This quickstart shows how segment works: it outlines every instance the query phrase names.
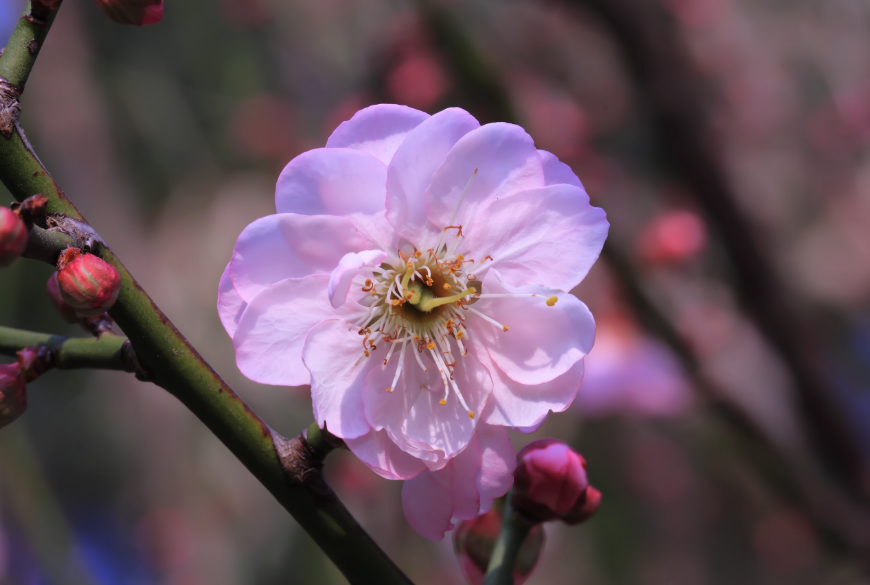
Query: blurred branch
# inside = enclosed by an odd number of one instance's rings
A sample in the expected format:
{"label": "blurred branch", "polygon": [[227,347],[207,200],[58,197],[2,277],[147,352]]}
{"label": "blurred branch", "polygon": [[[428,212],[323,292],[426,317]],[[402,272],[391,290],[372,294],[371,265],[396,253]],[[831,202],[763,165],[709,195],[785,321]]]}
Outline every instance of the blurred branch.
{"label": "blurred branch", "polygon": [[[313,488],[309,473],[300,478],[293,454],[305,453],[308,448],[304,438],[286,439],[269,428],[214,371],[160,310],[108,246],[101,246],[93,252],[117,268],[122,282],[119,297],[110,314],[127,336],[143,366],[153,375],[154,382],[174,395],[204,423],[231,451],[299,523],[352,583],[406,583],[410,582],[365,532],[324,483]],[[0,179],[19,202],[39,192],[49,197],[47,213],[56,213],[87,223],[42,164],[20,128],[16,111],[12,119],[13,129],[8,138],[0,139]],[[30,51],[31,41],[42,43],[54,16],[53,12],[42,21],[26,16],[19,21],[10,43],[0,58],[0,76],[7,76],[5,86],[20,92],[36,56]],[[3,106],[12,107],[8,99]],[[14,105],[18,109],[17,94]]]}
{"label": "blurred branch", "polygon": [[515,565],[522,545],[533,525],[514,511],[511,502],[511,494],[506,498],[501,527],[493,549],[483,585],[512,585],[514,581],[513,577]]}
{"label": "blurred branch", "polygon": [[565,4],[586,9],[600,20],[618,43],[654,124],[658,151],[662,153],[668,166],[703,209],[708,220],[717,229],[732,264],[735,287],[742,306],[790,371],[797,393],[799,410],[820,461],[855,493],[866,497],[863,486],[865,466],[854,438],[837,406],[832,402],[815,360],[816,354],[800,325],[801,320],[789,303],[789,295],[779,280],[774,266],[757,240],[757,231],[739,207],[714,147],[715,139],[709,135],[701,83],[671,17],[659,2],[638,2],[631,0],[565,0]]}
{"label": "blurred branch", "polygon": [[[870,536],[866,524],[870,517],[866,509],[856,505],[838,489],[826,482],[817,469],[784,453],[770,436],[756,422],[752,415],[733,402],[704,375],[693,351],[668,318],[646,291],[639,276],[631,263],[609,237],[602,250],[602,258],[613,271],[641,323],[650,331],[666,342],[682,362],[693,382],[693,386],[703,397],[705,402],[727,425],[741,449],[741,453],[753,466],[756,472],[785,500],[806,510],[816,529],[863,559],[870,551]],[[423,18],[436,20],[435,24],[426,23],[431,35],[441,34],[434,39],[448,63],[454,63],[466,57],[472,45],[459,20],[432,2],[421,0]],[[460,67],[453,70],[459,85],[463,87],[476,87],[476,81],[465,77],[479,68]],[[504,120],[514,122],[517,118],[510,106],[510,97],[506,93],[496,103],[509,104],[503,114]],[[474,112],[487,110],[489,103],[476,101]],[[477,94],[469,93],[471,99],[479,98]],[[488,85],[504,88],[502,83]],[[478,61],[481,57],[475,56],[471,60]],[[493,71],[493,67],[484,67],[488,71]],[[604,5],[610,0],[599,0]]]}
{"label": "blurred branch", "polygon": [[46,348],[50,350],[49,361],[46,365],[48,370],[54,368],[63,370],[76,369],[94,369],[117,370],[133,373],[137,371],[136,364],[136,357],[129,342],[126,338],[109,333],[105,333],[98,338],[70,338],[21,330],[0,326],[0,355],[15,356],[18,351],[28,348]]}

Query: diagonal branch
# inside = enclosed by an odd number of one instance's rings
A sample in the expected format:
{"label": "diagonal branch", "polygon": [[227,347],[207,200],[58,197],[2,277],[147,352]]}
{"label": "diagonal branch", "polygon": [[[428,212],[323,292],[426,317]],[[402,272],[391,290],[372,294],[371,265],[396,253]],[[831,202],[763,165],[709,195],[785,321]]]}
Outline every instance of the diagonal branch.
{"label": "diagonal branch", "polygon": [[[233,453],[299,523],[352,583],[411,583],[363,530],[327,487],[327,498],[322,492],[322,486],[313,490],[310,482],[299,481],[288,466],[288,451],[305,441],[304,437],[290,440],[280,436],[267,426],[214,371],[154,303],[108,246],[100,246],[93,252],[118,269],[122,282],[119,297],[110,314],[127,336],[143,366],[153,375],[154,382],[174,395],[204,423]],[[82,216],[41,163],[18,122],[16,112],[10,137],[0,137],[0,179],[19,202],[39,192],[49,197],[48,211],[86,222]],[[19,22],[9,44],[0,59],[0,87],[15,89],[0,93],[2,111],[16,110],[21,91],[56,12],[45,15],[26,14]],[[37,52],[30,51],[33,42],[37,43]]]}

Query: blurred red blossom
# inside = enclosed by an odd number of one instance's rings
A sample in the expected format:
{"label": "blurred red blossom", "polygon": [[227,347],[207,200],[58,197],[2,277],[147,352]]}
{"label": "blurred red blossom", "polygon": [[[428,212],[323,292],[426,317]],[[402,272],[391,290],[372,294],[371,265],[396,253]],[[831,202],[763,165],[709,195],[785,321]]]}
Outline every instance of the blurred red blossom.
{"label": "blurred red blossom", "polygon": [[294,137],[294,113],[291,104],[282,98],[267,94],[259,94],[248,98],[240,103],[233,112],[230,124],[231,137],[239,150],[247,155],[272,161],[283,166],[286,161],[297,153],[299,147]]}
{"label": "blurred red blossom", "polygon": [[448,89],[449,81],[443,67],[436,57],[427,51],[418,50],[405,54],[388,75],[387,80],[387,89],[390,96],[398,103],[424,110],[428,110],[435,106]]}
{"label": "blurred red blossom", "polygon": [[638,254],[647,261],[655,263],[673,263],[687,261],[695,257],[705,249],[708,239],[706,226],[703,220],[696,213],[685,210],[674,210],[661,213],[648,222],[638,237],[636,245]]}
{"label": "blurred red blossom", "polygon": [[120,24],[143,26],[158,23],[163,19],[163,0],[95,0],[98,7],[112,20]]}

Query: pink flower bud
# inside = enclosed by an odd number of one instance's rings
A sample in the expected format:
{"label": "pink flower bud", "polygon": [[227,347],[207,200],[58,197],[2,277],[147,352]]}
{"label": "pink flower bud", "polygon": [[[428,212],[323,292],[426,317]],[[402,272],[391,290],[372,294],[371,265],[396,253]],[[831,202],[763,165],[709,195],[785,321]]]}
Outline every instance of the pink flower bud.
{"label": "pink flower bud", "polygon": [[79,317],[75,309],[66,302],[61,294],[57,281],[57,273],[53,273],[47,282],[46,288],[50,301],[60,315],[68,322],[74,324],[79,322]]}
{"label": "pink flower bud", "polygon": [[553,520],[567,513],[583,498],[588,485],[584,458],[564,443],[553,439],[541,439],[529,444],[518,453],[512,502],[518,511],[530,518],[541,521]]}
{"label": "pink flower bud", "polygon": [[574,508],[560,518],[569,525],[574,525],[582,523],[589,519],[597,510],[600,505],[602,497],[601,492],[591,486],[588,486],[583,497],[575,504]]}
{"label": "pink flower bud", "polygon": [[[84,315],[98,315],[109,310],[114,304],[118,296],[120,288],[120,275],[114,267],[96,256],[88,253],[79,255],[71,254],[64,252],[60,261],[61,268],[57,274],[57,282],[62,299],[78,312]],[[67,263],[64,259],[70,256],[74,257]]]}
{"label": "pink flower bud", "polygon": [[135,25],[140,26],[154,24],[160,22],[163,16],[163,0],[96,0],[97,6],[112,20],[120,24]]}
{"label": "pink flower bud", "polygon": [[0,268],[9,266],[19,258],[23,252],[26,246],[28,238],[28,231],[26,226],[22,220],[12,211],[5,207],[0,207]]}
{"label": "pink flower bud", "polygon": [[[474,519],[461,522],[453,533],[454,549],[466,580],[472,585],[482,585],[485,575],[501,526],[503,509],[499,506],[494,506],[490,511]],[[541,524],[533,527],[521,546],[514,566],[513,585],[521,585],[528,580],[540,557],[545,541],[545,532]]]}
{"label": "pink flower bud", "polygon": [[0,429],[12,423],[26,411],[27,405],[25,380],[21,374],[21,368],[16,364],[0,365]]}

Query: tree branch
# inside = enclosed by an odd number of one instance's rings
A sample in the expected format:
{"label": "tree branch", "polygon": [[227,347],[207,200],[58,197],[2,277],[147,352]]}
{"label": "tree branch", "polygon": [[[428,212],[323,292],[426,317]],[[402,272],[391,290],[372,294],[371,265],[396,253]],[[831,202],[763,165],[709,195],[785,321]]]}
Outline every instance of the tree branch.
{"label": "tree branch", "polygon": [[[285,439],[269,428],[213,370],[160,310],[108,246],[100,246],[93,252],[117,268],[122,282],[119,297],[110,314],[127,336],[143,366],[154,376],[154,382],[174,395],[204,423],[232,452],[300,524],[352,583],[411,583],[407,578],[363,530],[334,495],[326,499],[306,484],[297,482],[288,470],[288,448],[305,439]],[[12,136],[0,139],[0,179],[19,202],[39,192],[50,198],[47,210],[84,222],[84,218],[63,192],[42,164],[24,135],[16,116]],[[21,90],[36,57],[27,49],[32,40],[42,44],[54,16],[52,12],[41,25],[26,16],[20,20],[10,43],[0,58],[0,73],[11,86]]]}
{"label": "tree branch", "polygon": [[514,511],[510,501],[511,493],[506,498],[501,527],[494,546],[483,585],[512,585],[514,581],[513,576],[515,567],[520,550],[533,525]]}
{"label": "tree branch", "polygon": [[15,356],[18,351],[31,347],[44,347],[51,350],[51,360],[50,367],[63,370],[76,369],[98,369],[123,371],[132,373],[136,372],[135,355],[127,339],[110,333],[104,334],[97,338],[70,338],[21,330],[0,326],[0,355]]}

